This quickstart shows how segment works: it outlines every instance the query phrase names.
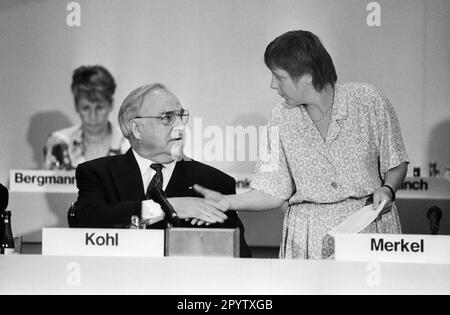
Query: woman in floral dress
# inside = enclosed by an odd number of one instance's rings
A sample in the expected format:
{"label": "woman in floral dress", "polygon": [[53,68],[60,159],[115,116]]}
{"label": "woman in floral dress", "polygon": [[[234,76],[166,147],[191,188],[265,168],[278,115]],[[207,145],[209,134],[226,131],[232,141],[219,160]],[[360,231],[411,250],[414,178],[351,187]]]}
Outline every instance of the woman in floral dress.
{"label": "woman in floral dress", "polygon": [[332,257],[334,253],[333,239],[326,233],[370,202],[376,210],[381,201],[387,200],[381,216],[363,231],[367,233],[402,233],[395,203],[395,193],[403,182],[407,171],[408,159],[402,139],[398,120],[391,103],[372,86],[364,83],[338,83],[333,61],[316,35],[306,31],[291,31],[280,36],[269,44],[265,53],[265,62],[272,73],[271,88],[275,89],[284,100],[274,108],[268,123],[267,154],[260,156],[251,186],[253,190],[245,194],[224,196],[196,185],[196,190],[219,204],[222,210],[262,211],[279,208],[284,205],[286,209],[280,253],[280,258],[313,259],[324,259]]}

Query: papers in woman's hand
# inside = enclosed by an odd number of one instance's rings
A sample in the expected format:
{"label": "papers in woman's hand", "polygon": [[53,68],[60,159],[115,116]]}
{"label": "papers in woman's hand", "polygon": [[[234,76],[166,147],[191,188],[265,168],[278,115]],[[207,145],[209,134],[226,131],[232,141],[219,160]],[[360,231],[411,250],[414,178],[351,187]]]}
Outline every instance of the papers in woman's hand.
{"label": "papers in woman's hand", "polygon": [[359,210],[344,221],[340,224],[328,232],[330,236],[334,237],[336,233],[358,233],[365,229],[365,228],[377,218],[383,209],[386,203],[386,200],[383,200],[380,204],[376,210],[373,210],[373,205],[369,205]]}

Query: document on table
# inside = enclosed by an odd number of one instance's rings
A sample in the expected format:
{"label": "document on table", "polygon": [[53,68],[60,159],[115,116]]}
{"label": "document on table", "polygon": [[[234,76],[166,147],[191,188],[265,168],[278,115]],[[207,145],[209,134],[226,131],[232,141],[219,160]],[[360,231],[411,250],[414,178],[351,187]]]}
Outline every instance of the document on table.
{"label": "document on table", "polygon": [[386,203],[386,200],[383,200],[380,204],[376,210],[373,210],[373,205],[366,206],[359,210],[344,221],[340,224],[328,232],[330,236],[334,237],[336,233],[358,233],[363,230],[378,217],[384,207]]}

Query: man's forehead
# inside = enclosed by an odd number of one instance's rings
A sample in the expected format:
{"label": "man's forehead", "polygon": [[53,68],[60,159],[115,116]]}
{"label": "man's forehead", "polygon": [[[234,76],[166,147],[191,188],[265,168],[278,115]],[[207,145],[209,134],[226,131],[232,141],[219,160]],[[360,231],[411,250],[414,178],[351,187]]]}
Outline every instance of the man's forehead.
{"label": "man's forehead", "polygon": [[145,96],[143,102],[142,109],[146,111],[161,112],[179,109],[181,106],[179,100],[171,92],[164,90],[160,89],[160,90],[153,91]]}

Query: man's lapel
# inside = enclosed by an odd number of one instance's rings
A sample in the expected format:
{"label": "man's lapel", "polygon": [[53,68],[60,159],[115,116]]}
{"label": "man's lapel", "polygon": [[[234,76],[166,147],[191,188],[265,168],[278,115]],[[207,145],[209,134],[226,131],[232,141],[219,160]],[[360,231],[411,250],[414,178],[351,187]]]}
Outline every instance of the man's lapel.
{"label": "man's lapel", "polygon": [[130,149],[117,164],[110,168],[110,172],[113,178],[116,187],[122,201],[128,201],[145,200],[145,194],[143,186],[142,177],[140,172],[139,167],[131,149]]}
{"label": "man's lapel", "polygon": [[194,190],[189,189],[190,186],[191,188],[194,184],[194,177],[192,173],[192,169],[189,167],[192,162],[182,160],[177,162],[170,180],[166,188],[165,192],[167,197],[182,197],[197,196]]}

